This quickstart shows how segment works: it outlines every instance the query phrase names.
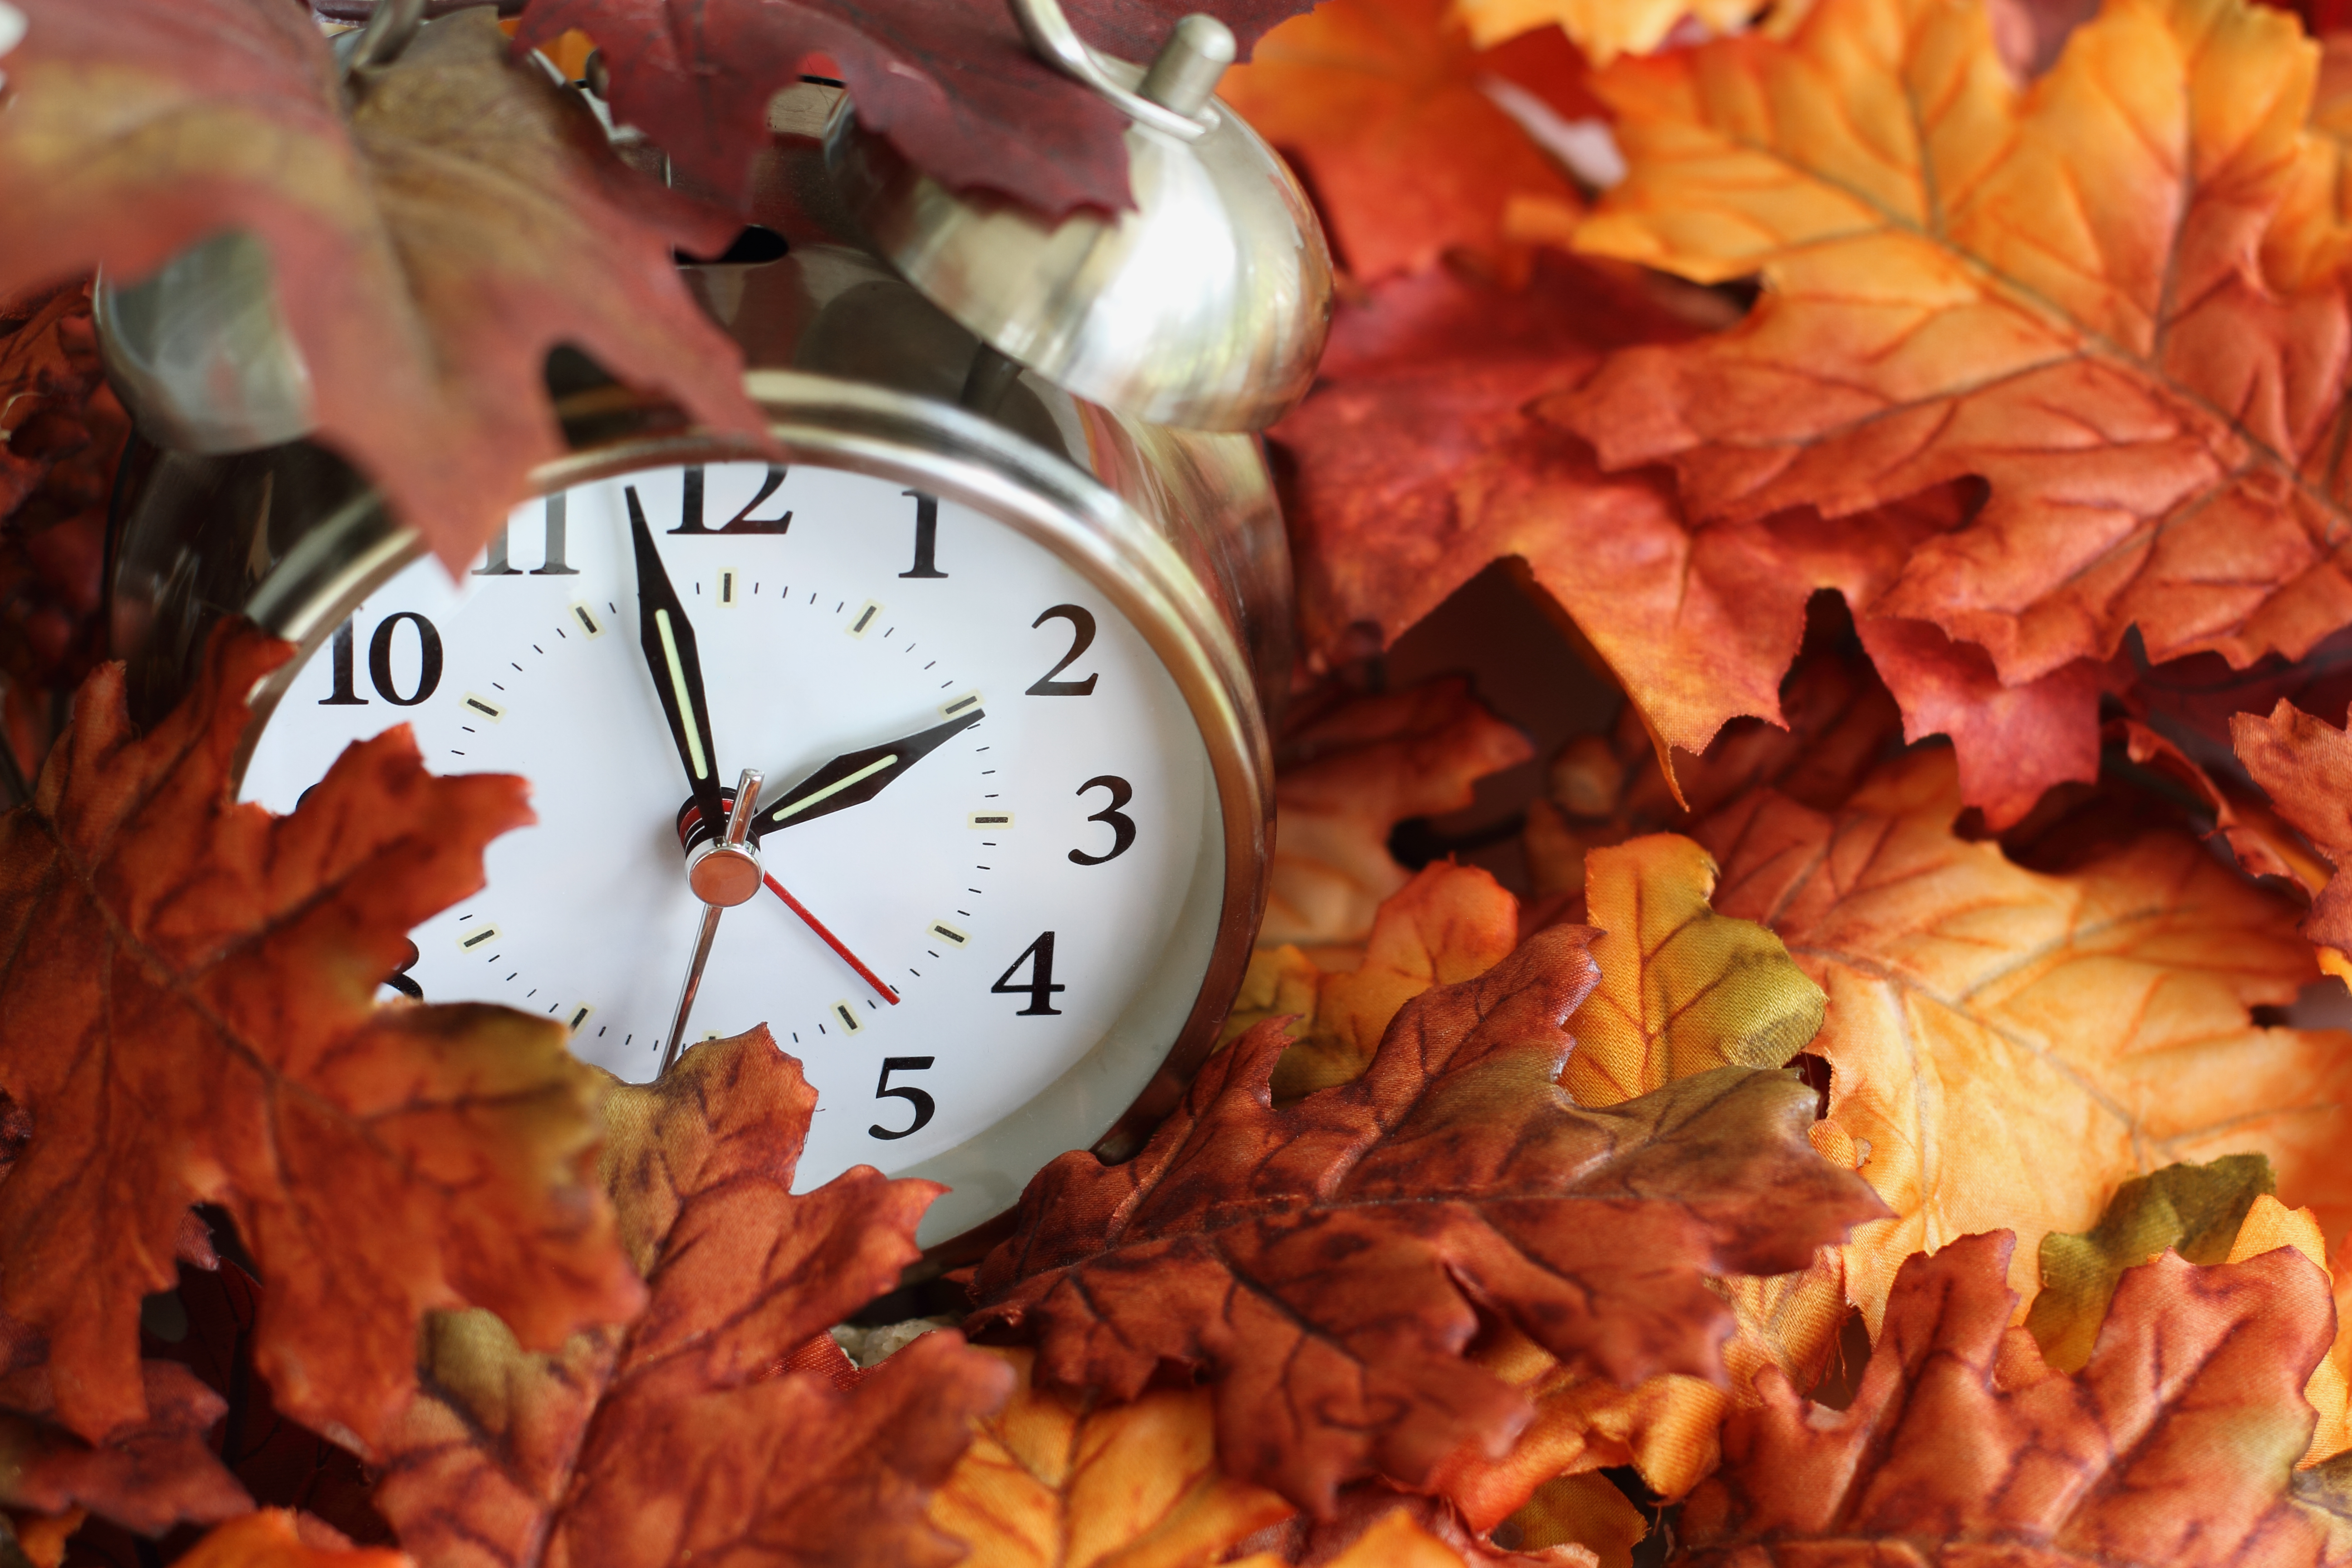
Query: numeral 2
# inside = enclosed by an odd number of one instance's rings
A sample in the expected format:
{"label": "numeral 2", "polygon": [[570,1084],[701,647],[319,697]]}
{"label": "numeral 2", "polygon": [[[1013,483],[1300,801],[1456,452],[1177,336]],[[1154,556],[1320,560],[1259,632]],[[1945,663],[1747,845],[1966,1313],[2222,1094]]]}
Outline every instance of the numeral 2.
{"label": "numeral 2", "polygon": [[[545,497],[543,518],[543,564],[530,574],[535,575],[568,575],[579,574],[567,564],[567,494],[560,492]],[[475,569],[472,574],[493,577],[524,574],[510,563],[510,522],[502,524],[488,549],[484,566]]]}
{"label": "numeral 2", "polygon": [[[1019,1010],[1015,1016],[1061,1016],[1061,1011],[1050,1005],[1050,995],[1066,991],[1068,987],[1053,982],[1055,933],[1049,930],[1042,934],[1010,965],[991,988],[992,994],[1026,994],[1031,998],[1030,1005]],[[1013,984],[1013,975],[1025,964],[1031,966],[1031,978],[1023,984]]]}
{"label": "numeral 2", "polygon": [[1077,792],[1081,795],[1098,787],[1109,791],[1110,800],[1103,809],[1089,816],[1086,821],[1105,823],[1114,833],[1112,846],[1107,853],[1097,855],[1074,848],[1067,853],[1069,860],[1082,866],[1096,866],[1118,858],[1131,847],[1138,834],[1136,823],[1121,810],[1132,800],[1132,787],[1127,781],[1116,775],[1099,775],[1086,782]]}
{"label": "numeral 2", "polygon": [[895,1098],[906,1100],[915,1110],[912,1122],[903,1129],[890,1130],[877,1123],[869,1125],[869,1135],[879,1140],[892,1141],[907,1137],[925,1127],[933,1118],[936,1110],[935,1100],[927,1090],[908,1085],[894,1086],[889,1082],[893,1073],[926,1070],[933,1067],[935,1057],[887,1057],[883,1061],[875,1098],[878,1100]]}
{"label": "numeral 2", "polygon": [[1026,690],[1025,694],[1040,696],[1092,696],[1098,677],[1091,674],[1079,680],[1062,680],[1055,678],[1087,653],[1097,635],[1097,623],[1089,610],[1076,605],[1066,604],[1048,607],[1033,623],[1033,629],[1042,626],[1049,618],[1068,620],[1073,631],[1072,644],[1066,654]]}

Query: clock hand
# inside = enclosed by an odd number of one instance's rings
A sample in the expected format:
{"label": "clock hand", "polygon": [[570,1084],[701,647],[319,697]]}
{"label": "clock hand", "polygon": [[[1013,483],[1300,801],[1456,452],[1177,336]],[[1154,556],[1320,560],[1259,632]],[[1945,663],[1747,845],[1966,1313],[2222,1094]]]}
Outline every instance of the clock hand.
{"label": "clock hand", "polygon": [[745,865],[816,935],[878,994],[895,1006],[900,995],[859,958],[775,878],[758,867],[756,846],[747,846],[727,863],[712,864],[729,850],[729,845],[714,844],[701,829],[698,806],[689,800],[678,812],[677,837],[689,857],[689,880],[707,902],[733,904],[753,895],[743,889],[745,873],[738,868]]}
{"label": "clock hand", "polygon": [[661,562],[635,487],[625,487],[637,573],[641,649],[704,823],[716,824],[728,820],[716,770],[715,749],[693,627]]}
{"label": "clock hand", "polygon": [[773,892],[827,945],[882,997],[893,1005],[899,1002],[900,996],[854,953],[819,920],[772,875],[763,873],[764,884]]}
{"label": "clock hand", "polygon": [[[709,885],[718,896],[706,898],[694,950],[681,989],[659,1072],[665,1075],[681,1053],[686,1028],[722,913],[727,907],[745,901],[757,891],[757,881],[744,886],[740,878],[697,878],[692,873],[702,866],[694,863],[688,876],[699,897]],[[740,776],[735,797],[740,807],[728,817],[724,841],[709,847],[700,858],[703,863],[746,861],[756,874],[758,867],[756,852],[743,844],[764,778],[758,770],[745,769]]]}
{"label": "clock hand", "polygon": [[916,763],[948,740],[980,721],[985,712],[976,708],[965,714],[900,739],[838,755],[782,792],[779,801],[754,818],[751,829],[755,842],[768,831],[800,824],[873,799]]}

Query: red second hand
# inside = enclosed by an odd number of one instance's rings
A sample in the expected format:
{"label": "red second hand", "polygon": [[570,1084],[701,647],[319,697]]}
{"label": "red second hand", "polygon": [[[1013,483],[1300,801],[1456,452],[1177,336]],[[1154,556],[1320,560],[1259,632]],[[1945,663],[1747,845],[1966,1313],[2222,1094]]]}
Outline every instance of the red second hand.
{"label": "red second hand", "polygon": [[763,881],[812,931],[892,1005],[900,1001],[898,994],[852,952],[826,926],[770,874],[763,873]]}

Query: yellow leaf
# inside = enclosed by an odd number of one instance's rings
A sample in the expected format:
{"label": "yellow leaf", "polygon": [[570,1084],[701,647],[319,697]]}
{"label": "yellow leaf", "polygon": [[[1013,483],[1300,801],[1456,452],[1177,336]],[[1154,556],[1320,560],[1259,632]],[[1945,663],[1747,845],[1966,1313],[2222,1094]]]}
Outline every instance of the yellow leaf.
{"label": "yellow leaf", "polygon": [[1560,1545],[1580,1545],[1592,1552],[1601,1568],[1632,1568],[1633,1548],[1647,1533],[1648,1521],[1608,1479],[1595,1472],[1559,1477],[1544,1484],[1526,1506],[1514,1514],[1509,1523],[1517,1527],[1515,1550],[1536,1552]]}
{"label": "yellow leaf", "polygon": [[1034,1350],[987,1349],[1014,1370],[1019,1381],[1003,1409],[979,1423],[974,1441],[929,1506],[932,1524],[966,1543],[965,1568],[1186,1568],[1216,1561],[1230,1546],[1297,1511],[1284,1498],[1224,1475],[1216,1460],[1210,1391],[1205,1388],[1155,1389],[1129,1404],[1088,1407],[1031,1384]]}
{"label": "yellow leaf", "polygon": [[2043,1236],[2091,1229],[2105,1195],[2124,1181],[2166,1164],[2250,1150],[2267,1154],[2290,1201],[2310,1202],[2331,1227],[2352,1223],[2352,1168],[2341,1158],[2341,1106],[2352,1099],[2352,1042],[2342,1032],[2255,1026],[2250,1007],[2289,1004],[2317,971],[2295,931],[2296,910],[2221,864],[2187,833],[2158,831],[2097,853],[2063,876],[2032,871],[2007,860],[1998,844],[1957,837],[1958,786],[1950,752],[1932,749],[1886,763],[1834,813],[1759,790],[1695,830],[1725,868],[1717,910],[1763,919],[1829,995],[1828,1021],[1811,1048],[1832,1066],[1829,1114],[1896,1217],[1860,1227],[1846,1250],[1847,1289],[1876,1330],[1895,1272],[1905,1258],[1975,1232],[2013,1230],[2012,1289],[2031,1296]]}
{"label": "yellow leaf", "polygon": [[1720,917],[1707,905],[1718,878],[1716,864],[1697,844],[1678,835],[1658,834],[1589,852],[1586,888],[1589,922],[1604,931],[1591,949],[1601,968],[1601,981],[1570,1021],[1578,1044],[1559,1079],[1580,1105],[1613,1105],[1719,1065],[1779,1068],[1801,1051],[1820,1028],[1827,999],[1791,960],[1779,937],[1753,921]]}

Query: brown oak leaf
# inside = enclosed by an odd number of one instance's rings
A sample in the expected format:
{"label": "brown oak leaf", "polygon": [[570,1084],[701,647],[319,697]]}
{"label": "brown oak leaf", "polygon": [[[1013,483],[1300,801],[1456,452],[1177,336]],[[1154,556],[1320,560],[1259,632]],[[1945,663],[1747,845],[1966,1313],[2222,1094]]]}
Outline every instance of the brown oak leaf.
{"label": "brown oak leaf", "polygon": [[[1601,981],[1569,1021],[1578,1042],[1559,1079],[1580,1106],[1618,1105],[1717,1068],[1782,1066],[1805,1047],[1822,1025],[1824,997],[1768,929],[1710,910],[1717,868],[1696,842],[1663,833],[1591,851],[1584,891],[1589,919],[1604,930],[1592,945]],[[1758,1367],[1806,1365],[1820,1358],[1843,1313],[1842,1272],[1816,1258],[1811,1268],[1783,1279],[1740,1279],[1716,1282],[1737,1323],[1724,1352],[1731,1390],[1687,1375],[1659,1374],[1628,1389],[1552,1355],[1522,1333],[1493,1326],[1472,1346],[1471,1359],[1532,1397],[1538,1415],[1506,1454],[1493,1458],[1467,1446],[1450,1458],[1433,1483],[1477,1529],[1489,1529],[1532,1500],[1555,1477],[1630,1463],[1661,1496],[1680,1496],[1715,1464],[1715,1432],[1730,1398],[1745,1396]]]}
{"label": "brown oak leaf", "polygon": [[2344,882],[2340,870],[2352,851],[2352,741],[2345,731],[2304,712],[2283,698],[2269,716],[2240,713],[2231,720],[2236,754],[2255,781],[2267,793],[2286,822],[2310,840],[2337,871],[2315,889],[2312,906],[2300,929],[2320,952],[2323,966],[2352,984],[2352,886]]}
{"label": "brown oak leaf", "polygon": [[64,699],[103,655],[102,579],[107,514],[117,464],[129,433],[129,421],[105,382],[91,325],[86,279],[0,302],[0,805],[13,805],[25,796],[63,714]]}
{"label": "brown oak leaf", "polygon": [[592,1180],[598,1077],[570,1056],[560,1026],[484,1005],[377,1008],[376,986],[403,958],[410,928],[480,884],[483,845],[529,817],[519,779],[429,776],[404,726],[347,750],[300,810],[282,819],[228,798],[229,771],[247,722],[245,697],[292,648],[234,626],[215,636],[196,690],[147,736],[130,731],[121,665],[105,666],[87,683],[31,804],[0,820],[0,1085],[30,1119],[30,1133],[0,1191],[0,1311],[47,1340],[58,1417],[94,1441],[147,1415],[136,1359],[141,1296],[173,1284],[173,1261],[191,1204],[221,1205],[269,1281],[255,1355],[283,1408],[313,1428],[365,1446],[408,1397],[418,1317],[428,1308],[480,1303],[541,1344],[633,1312],[642,1297]]}
{"label": "brown oak leaf", "polygon": [[[607,1098],[604,1170],[628,1250],[646,1277],[649,1304],[635,1323],[578,1335],[552,1353],[530,1354],[488,1312],[441,1314],[428,1320],[421,1351],[420,1394],[383,1441],[378,1505],[425,1568],[468,1565],[642,1568],[719,1560],[747,1564],[950,1564],[959,1552],[924,1517],[925,1502],[967,1447],[972,1422],[1006,1398],[1012,1371],[950,1331],[925,1335],[844,1387],[793,1357],[814,1335],[891,1287],[918,1252],[913,1231],[940,1186],[856,1167],[806,1194],[790,1189],[817,1097],[763,1029],[693,1047],[655,1085],[615,1087]],[[822,1366],[845,1371],[828,1342]]]}
{"label": "brown oak leaf", "polygon": [[[1093,91],[1042,62],[1024,42],[1007,6],[993,0],[530,0],[516,43],[529,48],[577,28],[599,45],[610,71],[615,117],[649,133],[691,181],[738,199],[756,154],[768,145],[767,104],[774,92],[794,81],[814,55],[828,58],[845,81],[862,122],[885,134],[912,164],[952,188],[995,191],[1055,219],[1083,205],[1109,212],[1131,206],[1125,145],[1126,116]],[[1092,47],[1137,63],[1149,60],[1181,16],[1203,9],[1231,26],[1244,56],[1260,34],[1311,0],[1073,0],[1066,8],[1075,27]]]}
{"label": "brown oak leaf", "polygon": [[2022,88],[1999,58],[1986,9],[1941,0],[1822,0],[1786,43],[1754,35],[1612,66],[1595,83],[1612,109],[1631,172],[1574,237],[1577,247],[1706,280],[1760,276],[1764,293],[1737,328],[1695,343],[1630,349],[1545,411],[1594,441],[1608,468],[1671,460],[1695,517],[1754,521],[1801,505],[1846,518],[1964,475],[1987,481],[1990,500],[1965,525],[1908,549],[1876,613],[1924,621],[1986,651],[2002,686],[2014,689],[2114,655],[2135,624],[2157,660],[2210,648],[2242,665],[2274,647],[2294,657],[2352,618],[2352,589],[2336,543],[2352,515],[2338,459],[2351,329],[2332,270],[2304,276],[2268,248],[2288,193],[2331,154],[2306,127],[2317,58],[2291,16],[2236,0],[2111,0],[2070,36],[2050,72]]}
{"label": "brown oak leaf", "polygon": [[1307,947],[1360,942],[1369,935],[1380,902],[1402,888],[1412,876],[1389,852],[1388,840],[1399,821],[1468,806],[1476,779],[1528,760],[1533,750],[1521,733],[1490,714],[1461,679],[1448,679],[1345,702],[1305,720],[1286,735],[1277,752],[1276,821],[1268,905],[1258,940],[1266,944],[1290,942]]}
{"label": "brown oak leaf", "polygon": [[1015,1236],[986,1258],[975,1279],[980,1323],[1019,1329],[1038,1341],[1041,1381],[1131,1399],[1163,1365],[1201,1369],[1214,1384],[1219,1451],[1228,1470],[1328,1516],[1342,1481],[1375,1472],[1416,1486],[1445,1455],[1469,1443],[1499,1453],[1532,1414],[1524,1394],[1463,1359],[1483,1310],[1559,1355],[1626,1383],[1665,1371],[1714,1378],[1727,1310],[1704,1286],[1707,1274],[1790,1270],[1880,1208],[1860,1183],[1802,1146],[1811,1092],[1785,1075],[1720,1068],[1614,1108],[1580,1109],[1553,1083],[1573,1044],[1563,1025],[1596,978],[1584,931],[1553,927],[1478,979],[1423,993],[1401,1011],[1363,1077],[1276,1110],[1267,1082],[1286,1040],[1265,1024],[1213,1058],[1139,1157],[1111,1168],[1084,1152],[1063,1155],[1024,1193]]}
{"label": "brown oak leaf", "polygon": [[492,16],[468,11],[430,24],[396,64],[363,85],[349,112],[316,23],[285,0],[24,0],[28,32],[6,60],[6,113],[0,116],[0,209],[9,213],[10,242],[0,249],[0,296],[98,267],[122,279],[144,276],[191,243],[230,228],[251,232],[269,252],[280,310],[307,363],[320,439],[352,458],[453,568],[465,563],[524,492],[530,469],[564,449],[542,380],[549,351],[572,344],[625,382],[670,395],[703,421],[755,437],[764,428],[740,388],[740,353],[692,301],[672,263],[673,245],[705,254],[723,248],[734,221],[660,189],[619,163],[587,106],[530,63],[512,61]]}
{"label": "brown oak leaf", "polygon": [[1760,789],[1693,828],[1724,869],[1714,907],[1769,925],[1830,997],[1826,1023],[1811,1047],[1832,1068],[1823,1140],[1846,1151],[1897,1217],[1860,1229],[1845,1250],[1846,1291],[1875,1323],[1903,1258],[1957,1236],[2000,1226],[2020,1237],[2019,1290],[2034,1286],[2033,1258],[2046,1233],[2087,1231],[2118,1183],[2168,1163],[2250,1150],[2268,1154],[2288,1201],[2312,1205],[2330,1226],[2352,1225],[2352,1176],[2338,1155],[2340,1107],[2352,1099],[2352,1055],[2341,1032],[2255,1026],[2250,1008],[2289,1004],[2316,972],[2285,901],[2253,886],[2178,828],[2142,831],[2059,873],[2032,870],[2007,859],[1998,843],[1963,841],[1952,829],[1961,805],[1948,751],[1917,750],[1885,765],[1843,806],[1824,812]]}
{"label": "brown oak leaf", "polygon": [[80,1508],[151,1536],[183,1520],[209,1524],[250,1511],[253,1501],[206,1446],[205,1434],[223,1416],[226,1404],[180,1365],[149,1361],[140,1368],[150,1417],[95,1446],[33,1416],[0,1410],[0,1508],[54,1516]]}
{"label": "brown oak leaf", "polygon": [[2289,1247],[2239,1263],[2201,1268],[2168,1254],[2125,1275],[2088,1364],[2074,1376],[2053,1374],[2011,1320],[2009,1235],[1968,1236],[1904,1265],[1858,1394],[1843,1412],[1813,1406],[1780,1380],[1760,1409],[1735,1414],[1724,1430],[1725,1467],[1693,1496],[1680,1521],[1690,1563],[1756,1568],[1841,1568],[1886,1563],[2173,1568],[2339,1563],[2352,1552],[2352,1522],[2297,1500],[2291,1481],[2314,1419],[2299,1391],[2329,1339],[2329,1299],[2325,1275]]}

